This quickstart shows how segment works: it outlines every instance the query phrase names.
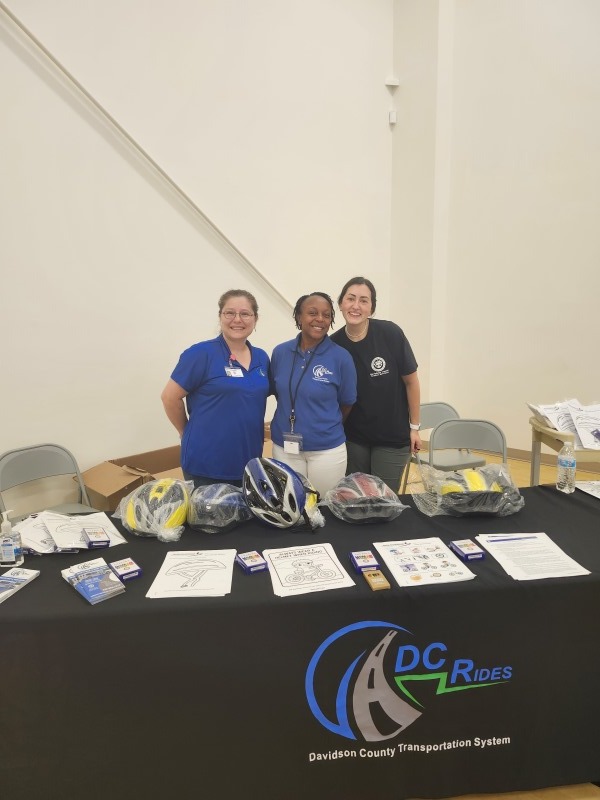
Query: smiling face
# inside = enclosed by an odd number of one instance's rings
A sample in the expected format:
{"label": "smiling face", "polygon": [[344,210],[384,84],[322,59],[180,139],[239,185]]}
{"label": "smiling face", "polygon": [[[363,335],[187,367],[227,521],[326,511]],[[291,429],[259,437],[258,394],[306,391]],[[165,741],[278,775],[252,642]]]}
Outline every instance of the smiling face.
{"label": "smiling face", "polygon": [[257,320],[257,316],[254,312],[251,302],[244,296],[231,296],[225,302],[219,316],[221,330],[226,340],[231,343],[243,343],[254,329]]}
{"label": "smiling face", "polygon": [[346,291],[339,305],[341,311],[348,326],[363,326],[372,313],[372,301],[371,292],[368,286],[364,284],[352,284]]}
{"label": "smiling face", "polygon": [[328,301],[318,295],[311,295],[304,300],[295,320],[301,331],[301,340],[306,349],[314,346],[324,339],[328,332],[332,321],[332,309]]}

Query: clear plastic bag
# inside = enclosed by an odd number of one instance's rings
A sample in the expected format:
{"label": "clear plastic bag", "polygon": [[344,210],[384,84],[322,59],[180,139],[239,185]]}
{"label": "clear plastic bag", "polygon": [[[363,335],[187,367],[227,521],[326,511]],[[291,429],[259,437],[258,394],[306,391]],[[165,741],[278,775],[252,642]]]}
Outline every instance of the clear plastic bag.
{"label": "clear plastic bag", "polygon": [[355,524],[365,524],[390,521],[398,517],[408,506],[404,505],[396,494],[379,477],[363,473],[352,473],[344,478],[332,489],[327,492],[321,504],[327,506],[335,516],[343,521]]}
{"label": "clear plastic bag", "polygon": [[420,469],[423,492],[418,491],[419,483],[413,484],[417,491],[413,490],[412,497],[418,509],[428,516],[442,515],[459,516],[475,515],[506,516],[516,513],[524,506],[524,499],[513,482],[507,464],[491,464],[475,469],[469,469],[452,472],[439,471],[428,465],[421,462]]}
{"label": "clear plastic bag", "polygon": [[253,516],[245,502],[241,488],[225,483],[217,483],[212,485],[196,487],[191,495],[188,516],[188,524],[192,529],[210,534],[229,531]]}
{"label": "clear plastic bag", "polygon": [[113,516],[120,519],[123,525],[128,531],[141,536],[154,536],[165,543],[179,540],[184,530],[190,503],[190,491],[194,484],[183,481],[167,478],[148,482],[137,488],[120,501],[119,505]]}

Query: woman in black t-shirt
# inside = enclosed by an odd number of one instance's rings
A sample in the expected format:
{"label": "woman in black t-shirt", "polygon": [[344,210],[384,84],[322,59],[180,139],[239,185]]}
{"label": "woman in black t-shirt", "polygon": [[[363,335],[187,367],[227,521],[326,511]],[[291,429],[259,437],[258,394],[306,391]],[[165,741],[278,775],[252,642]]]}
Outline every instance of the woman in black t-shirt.
{"label": "woman in black t-shirt", "polygon": [[363,277],[354,277],[345,284],[338,298],[338,304],[346,323],[345,327],[330,337],[337,344],[349,351],[354,361],[358,377],[357,401],[345,422],[348,458],[347,473],[362,472],[379,476],[393,491],[398,491],[402,474],[411,453],[420,451],[420,389],[416,361],[409,343],[401,329],[394,322],[371,319],[376,307],[376,291],[372,282]]}

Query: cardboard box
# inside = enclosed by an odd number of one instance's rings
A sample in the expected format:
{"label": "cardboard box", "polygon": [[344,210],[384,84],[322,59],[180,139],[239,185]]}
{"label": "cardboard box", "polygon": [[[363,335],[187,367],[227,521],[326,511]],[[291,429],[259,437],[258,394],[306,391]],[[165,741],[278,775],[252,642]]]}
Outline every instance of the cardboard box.
{"label": "cardboard box", "polygon": [[162,449],[109,460],[86,470],[82,475],[90,501],[93,507],[101,511],[112,513],[118,505],[120,500],[136,488],[149,481],[157,478],[170,477],[184,479],[180,466],[180,445]]}

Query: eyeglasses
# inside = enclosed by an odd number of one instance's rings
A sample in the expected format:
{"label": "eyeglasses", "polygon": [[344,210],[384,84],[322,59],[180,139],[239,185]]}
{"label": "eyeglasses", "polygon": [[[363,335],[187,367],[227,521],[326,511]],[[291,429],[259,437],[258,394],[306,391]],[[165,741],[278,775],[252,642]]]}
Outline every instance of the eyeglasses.
{"label": "eyeglasses", "polygon": [[238,315],[242,322],[247,322],[255,316],[253,312],[246,311],[236,312],[232,310],[227,310],[222,312],[221,312],[223,317],[229,321],[233,321]]}

